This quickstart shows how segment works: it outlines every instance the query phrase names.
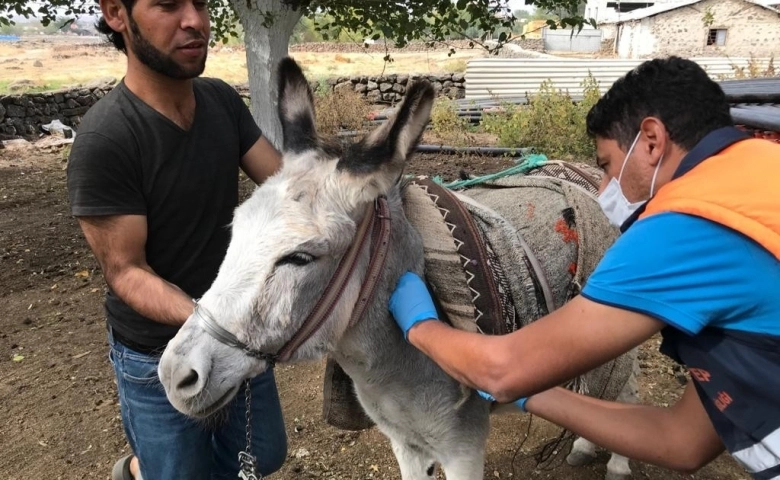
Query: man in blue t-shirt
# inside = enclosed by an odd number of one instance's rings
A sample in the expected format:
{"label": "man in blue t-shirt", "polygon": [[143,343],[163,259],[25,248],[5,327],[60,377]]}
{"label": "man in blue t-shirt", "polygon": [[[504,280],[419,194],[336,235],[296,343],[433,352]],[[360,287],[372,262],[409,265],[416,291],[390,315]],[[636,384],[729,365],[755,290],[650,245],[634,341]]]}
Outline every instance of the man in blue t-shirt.
{"label": "man in blue t-shirt", "polygon": [[[390,300],[390,310],[408,340],[454,377],[477,390],[486,399],[513,403],[612,451],[628,457],[680,471],[693,472],[727,449],[755,479],[780,478],[780,203],[775,187],[779,173],[780,145],[752,138],[734,128],[724,93],[695,62],[673,57],[647,61],[617,81],[588,114],[587,128],[596,141],[598,166],[606,172],[598,199],[607,217],[623,231],[590,277],[581,294],[547,316],[511,334],[502,336],[487,336],[457,330],[436,320],[436,309],[421,279],[410,272],[402,276]],[[555,387],[632,349],[660,331],[664,338],[661,351],[689,367],[692,378],[679,401],[669,408],[629,405],[595,399]]]}

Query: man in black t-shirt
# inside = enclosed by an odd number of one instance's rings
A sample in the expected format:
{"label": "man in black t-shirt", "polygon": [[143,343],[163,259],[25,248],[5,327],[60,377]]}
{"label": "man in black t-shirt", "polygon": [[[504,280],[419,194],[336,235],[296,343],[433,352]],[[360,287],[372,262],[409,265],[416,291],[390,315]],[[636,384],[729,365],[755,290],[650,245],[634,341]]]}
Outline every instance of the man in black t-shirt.
{"label": "man in black t-shirt", "polygon": [[[204,70],[209,36],[209,15],[205,1],[154,2],[150,0],[101,0],[100,30],[127,56],[127,73],[121,82],[83,117],[67,166],[70,207],[101,267],[109,288],[105,301],[111,361],[116,374],[123,425],[133,453],[117,461],[112,479],[196,479],[237,478],[239,452],[245,448],[245,413],[243,389],[226,408],[224,418],[211,427],[189,420],[171,406],[157,377],[157,364],[163,349],[193,311],[193,298],[201,297],[214,279],[228,246],[233,209],[237,206],[239,168],[259,185],[280,167],[280,154],[262,135],[240,96],[228,84],[216,79],[198,78]],[[266,475],[278,470],[286,457],[287,442],[273,369],[252,380],[253,453],[258,459],[259,472]]]}

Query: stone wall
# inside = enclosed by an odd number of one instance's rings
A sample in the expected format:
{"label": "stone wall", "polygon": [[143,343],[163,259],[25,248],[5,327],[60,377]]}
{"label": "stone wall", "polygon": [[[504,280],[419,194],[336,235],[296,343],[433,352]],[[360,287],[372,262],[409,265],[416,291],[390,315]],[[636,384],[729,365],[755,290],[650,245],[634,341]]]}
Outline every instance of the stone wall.
{"label": "stone wall", "polygon": [[[312,42],[296,44],[290,44],[288,48],[288,52],[315,52],[360,53],[368,52],[375,53],[384,53],[386,49],[385,43],[380,40],[375,43],[365,45],[359,42]],[[436,42],[432,47],[425,42],[417,41],[409,42],[404,48],[398,48],[393,46],[392,42],[388,42],[387,49],[390,53],[412,53],[430,51],[441,51],[445,52],[452,48],[459,50],[468,50],[474,48],[482,48],[477,46],[469,47],[469,40],[455,40],[445,43]]]}
{"label": "stone wall", "polygon": [[115,79],[97,81],[78,89],[38,93],[33,93],[16,95],[0,96],[0,136],[27,136],[36,135],[41,132],[40,126],[47,124],[56,119],[71,127],[77,127],[82,117],[93,104],[114,87]]}
{"label": "stone wall", "polygon": [[[523,49],[538,52],[544,52],[544,43],[542,38],[527,38],[523,39],[518,39],[514,40],[510,43],[517,45]],[[499,50],[499,55],[501,55],[501,52],[505,49]]]}
{"label": "stone wall", "polygon": [[[385,43],[378,42],[371,45],[364,45],[358,42],[346,43],[324,42],[308,42],[310,43],[290,44],[287,51],[294,52],[325,52],[348,53],[362,53],[366,52],[377,53],[385,53]],[[431,51],[447,52],[453,47],[456,51],[465,50],[479,50],[483,48],[477,45],[469,46],[469,40],[453,40],[446,43],[436,43],[431,47],[425,42],[415,41],[402,48],[397,48],[388,43],[387,50],[391,53],[413,53]],[[518,38],[510,42],[527,50],[542,52],[544,48],[542,38]]]}
{"label": "stone wall", "polygon": [[438,74],[440,75],[396,74],[384,76],[358,76],[330,78],[324,82],[311,84],[315,91],[326,89],[337,91],[344,89],[352,90],[362,95],[371,104],[384,103],[397,103],[403,98],[407,87],[410,83],[423,79],[428,80],[432,84],[437,96],[458,99],[465,97],[465,76],[461,73]]}
{"label": "stone wall", "polygon": [[[0,96],[0,139],[18,136],[33,136],[41,133],[41,126],[58,119],[64,124],[77,129],[82,117],[90,107],[112,89],[116,79],[103,79],[77,89],[51,92]],[[465,79],[461,72],[435,75],[424,75],[412,74],[404,75],[333,77],[318,83],[311,83],[314,91],[350,89],[362,95],[371,104],[396,103],[403,98],[410,81],[426,79],[431,82],[438,96],[456,99],[465,97]],[[245,98],[249,97],[248,85],[235,85],[236,90]]]}

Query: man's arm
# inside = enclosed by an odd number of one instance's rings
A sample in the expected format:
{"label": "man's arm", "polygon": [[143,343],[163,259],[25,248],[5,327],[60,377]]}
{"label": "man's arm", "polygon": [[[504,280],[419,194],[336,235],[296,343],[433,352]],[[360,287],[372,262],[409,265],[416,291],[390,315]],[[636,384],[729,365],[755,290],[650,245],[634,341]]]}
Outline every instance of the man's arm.
{"label": "man's arm", "polygon": [[145,253],[145,246],[147,235],[147,226],[146,217],[141,215],[115,215],[111,216],[100,216],[78,217],[79,223],[90,246],[100,265],[107,283],[115,294],[137,312],[157,322],[173,325],[182,325],[193,311],[193,303],[191,298],[176,286],[159,277],[146,262]]}
{"label": "man's arm", "polygon": [[243,171],[258,185],[262,184],[266,179],[275,173],[281,166],[281,155],[276,149],[265,137],[261,136],[242,158],[240,164]]}
{"label": "man's arm", "polygon": [[530,412],[567,429],[611,451],[627,457],[685,473],[692,473],[711,461],[725,449],[706,412],[693,383],[689,382],[681,399],[670,408],[664,408],[605,401],[582,395],[560,388],[555,388],[538,394],[528,399],[526,409]]}
{"label": "man's arm", "polygon": [[600,304],[578,296],[549,315],[510,334],[498,336],[490,336],[458,330],[438,321],[424,321],[413,326],[408,333],[408,340],[436,362],[449,374],[463,383],[491,394],[500,402],[508,402],[546,390],[597,367],[644,342],[664,326],[662,322],[646,315]]}

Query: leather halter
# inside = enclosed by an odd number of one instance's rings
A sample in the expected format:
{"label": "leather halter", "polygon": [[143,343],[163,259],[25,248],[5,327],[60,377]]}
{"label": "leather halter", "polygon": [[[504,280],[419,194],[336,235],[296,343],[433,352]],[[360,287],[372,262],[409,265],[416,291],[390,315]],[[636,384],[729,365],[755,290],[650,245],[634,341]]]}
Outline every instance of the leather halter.
{"label": "leather halter", "polygon": [[353,326],[361,319],[372,299],[388,253],[390,229],[390,213],[386,198],[382,196],[369,205],[356,233],[355,240],[340,261],[338,266],[323,294],[300,328],[286,344],[276,353],[269,353],[254,349],[242,342],[234,335],[217,324],[213,317],[203,306],[196,302],[194,313],[198,318],[205,332],[223,344],[240,349],[247,355],[267,362],[272,365],[289,360],[294,352],[314,334],[318,331],[332,312],[354,272],[357,261],[367,242],[370,230],[372,239],[369,265],[348,325]]}

